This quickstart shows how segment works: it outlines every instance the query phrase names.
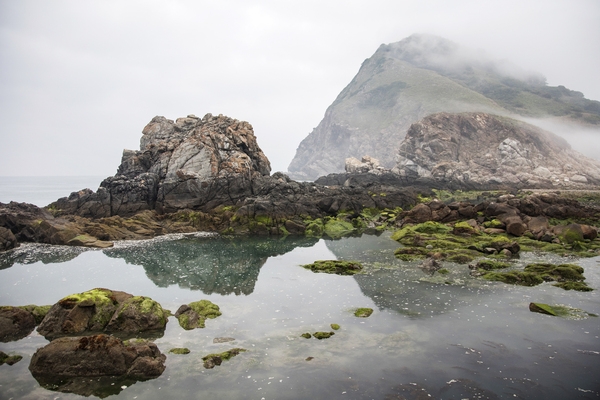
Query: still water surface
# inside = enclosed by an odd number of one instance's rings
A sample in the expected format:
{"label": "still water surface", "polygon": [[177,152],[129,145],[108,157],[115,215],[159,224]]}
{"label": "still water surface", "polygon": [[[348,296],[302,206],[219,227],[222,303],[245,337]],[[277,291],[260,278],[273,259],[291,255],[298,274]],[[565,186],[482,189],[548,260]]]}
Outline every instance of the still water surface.
{"label": "still water surface", "polygon": [[[164,336],[154,341],[167,356],[166,369],[161,377],[129,386],[109,398],[138,399],[307,399],[418,399],[507,398],[540,399],[598,398],[600,394],[600,318],[569,320],[529,312],[530,301],[567,305],[600,315],[600,257],[574,261],[584,267],[588,285],[597,290],[585,293],[567,291],[545,284],[532,288],[485,282],[469,276],[467,266],[450,263],[443,265],[451,271],[447,276],[428,276],[415,263],[398,261],[392,253],[398,245],[387,234],[340,239],[335,241],[300,238],[226,238],[204,235],[197,237],[170,236],[136,242],[120,242],[113,249],[86,251],[76,248],[29,245],[0,256],[0,305],[51,304],[69,294],[103,287],[151,297],[173,312],[182,304],[207,298],[221,307],[223,315],[206,323],[206,328],[185,332],[171,316]],[[40,387],[27,370],[33,352],[48,342],[35,332],[21,341],[0,344],[1,351],[23,355],[23,360],[13,366],[0,366],[0,399],[79,399],[79,395],[54,392]],[[299,266],[320,259],[361,260],[367,272],[353,277],[311,273]],[[249,350],[211,370],[203,369],[202,355],[223,351],[238,346]],[[342,326],[329,340],[301,339],[302,332],[329,331],[331,322]],[[353,317],[352,309],[369,306],[376,311],[367,319]],[[169,348],[186,347],[192,351],[187,355],[167,354]],[[540,259],[540,255],[524,254],[519,262],[523,264]],[[235,342],[212,344],[215,337],[234,337]],[[566,262],[553,256],[542,256],[552,261]]]}

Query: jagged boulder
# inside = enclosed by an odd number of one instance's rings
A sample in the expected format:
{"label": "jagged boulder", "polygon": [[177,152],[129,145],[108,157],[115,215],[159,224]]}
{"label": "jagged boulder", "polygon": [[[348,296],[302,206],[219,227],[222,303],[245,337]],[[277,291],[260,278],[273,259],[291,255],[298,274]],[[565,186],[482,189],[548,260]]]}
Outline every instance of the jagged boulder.
{"label": "jagged boulder", "polygon": [[558,186],[577,187],[590,184],[600,184],[600,162],[586,157],[574,151],[564,139],[531,125],[508,118],[482,113],[464,113],[460,114],[438,113],[429,116],[416,123],[412,124],[399,148],[397,166],[392,170],[405,178],[426,178],[441,181],[463,183],[467,185],[477,184],[502,185],[513,188],[526,187],[549,187]]}
{"label": "jagged boulder", "polygon": [[52,207],[66,214],[75,214],[88,217],[130,216],[144,210],[157,210],[161,212],[171,212],[182,209],[210,209],[223,204],[231,204],[252,194],[252,180],[270,175],[270,163],[258,145],[251,124],[221,115],[215,116],[208,114],[201,119],[192,115],[172,121],[160,116],[155,117],[143,130],[139,151],[124,150],[121,163],[115,176],[105,179],[96,193],[85,191],[76,192],[53,203]]}

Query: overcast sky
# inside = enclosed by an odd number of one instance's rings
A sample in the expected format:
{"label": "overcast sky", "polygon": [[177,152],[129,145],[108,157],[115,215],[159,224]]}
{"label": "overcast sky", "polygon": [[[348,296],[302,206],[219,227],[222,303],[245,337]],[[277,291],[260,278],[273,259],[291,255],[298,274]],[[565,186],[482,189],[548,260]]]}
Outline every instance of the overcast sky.
{"label": "overcast sky", "polygon": [[376,0],[362,1],[281,1],[220,0],[216,1],[0,0],[0,176],[46,175],[115,175],[123,149],[138,149],[142,129],[156,114],[172,119],[192,114],[202,117],[205,113],[222,114],[252,123],[259,144],[271,162],[273,171],[286,171],[298,145],[321,120],[326,109],[357,72],[363,60],[371,56],[380,44],[398,41],[414,33],[432,33],[546,75],[549,85],[561,85],[584,93],[586,97],[600,101],[600,0],[406,1]]}

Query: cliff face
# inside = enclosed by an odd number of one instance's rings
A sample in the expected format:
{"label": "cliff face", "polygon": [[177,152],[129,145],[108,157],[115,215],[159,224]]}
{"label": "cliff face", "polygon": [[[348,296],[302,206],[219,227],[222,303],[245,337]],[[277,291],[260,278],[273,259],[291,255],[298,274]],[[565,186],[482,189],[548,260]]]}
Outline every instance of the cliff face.
{"label": "cliff face", "polygon": [[395,164],[398,144],[404,137],[410,125],[433,113],[442,112],[486,112],[502,115],[512,114],[533,117],[553,116],[589,124],[600,124],[600,102],[584,99],[583,94],[561,87],[548,87],[542,75],[525,72],[505,63],[493,60],[479,52],[470,51],[442,38],[425,35],[414,35],[399,42],[380,46],[373,56],[364,61],[358,73],[327,110],[322,121],[300,144],[288,170],[291,178],[313,180],[320,176],[344,170],[344,159],[351,157],[360,158],[366,154],[379,159],[383,167],[392,168]]}
{"label": "cliff face", "polygon": [[439,113],[427,117],[417,123],[411,125],[404,140],[399,146],[398,163],[393,171],[405,178],[430,178],[437,181],[473,183],[478,184],[504,184],[510,187],[527,187],[574,186],[588,184],[600,184],[600,162],[586,157],[574,151],[564,139],[531,125],[508,118],[482,113],[471,113],[457,114]]}

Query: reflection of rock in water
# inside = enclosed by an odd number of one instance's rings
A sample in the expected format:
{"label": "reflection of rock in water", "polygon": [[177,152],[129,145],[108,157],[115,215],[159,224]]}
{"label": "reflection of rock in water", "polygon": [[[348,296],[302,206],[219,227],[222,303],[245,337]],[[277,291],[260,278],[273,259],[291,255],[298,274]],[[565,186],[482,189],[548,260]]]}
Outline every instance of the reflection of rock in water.
{"label": "reflection of rock in water", "polygon": [[[405,264],[394,268],[376,270],[364,275],[353,275],[363,293],[371,298],[380,309],[388,309],[414,317],[439,315],[463,305],[469,304],[473,296],[480,296],[485,293],[485,289],[479,285],[480,281],[473,279],[469,280],[469,285],[465,286],[465,280],[469,279],[466,272],[460,274],[460,278],[442,276],[437,273],[432,277],[424,277],[423,271],[416,265]],[[459,275],[457,271],[450,273],[455,276]],[[445,284],[446,280],[451,284]]]}
{"label": "reflection of rock in water", "polygon": [[0,270],[12,267],[15,263],[24,265],[31,264],[41,261],[44,264],[59,263],[70,261],[89,249],[81,247],[65,246],[60,246],[44,244],[36,244],[24,243],[19,247],[9,251],[0,253]]}
{"label": "reflection of rock in water", "polygon": [[103,252],[110,257],[123,259],[128,263],[144,266],[148,277],[159,287],[166,287],[173,284],[193,290],[200,290],[206,294],[248,294],[252,293],[261,268],[268,258],[286,253],[297,247],[306,247],[314,245],[318,239],[298,238],[279,238],[237,237],[233,238],[213,237],[211,238],[188,238],[180,240],[155,242],[151,241],[141,242],[128,247],[108,249]]}
{"label": "reflection of rock in water", "polygon": [[389,232],[384,232],[379,235],[374,235],[364,234],[358,237],[347,237],[336,240],[325,240],[326,247],[339,259],[348,260],[354,260],[364,262],[380,262],[395,259],[394,254],[394,250],[399,247],[399,244],[391,239]]}

